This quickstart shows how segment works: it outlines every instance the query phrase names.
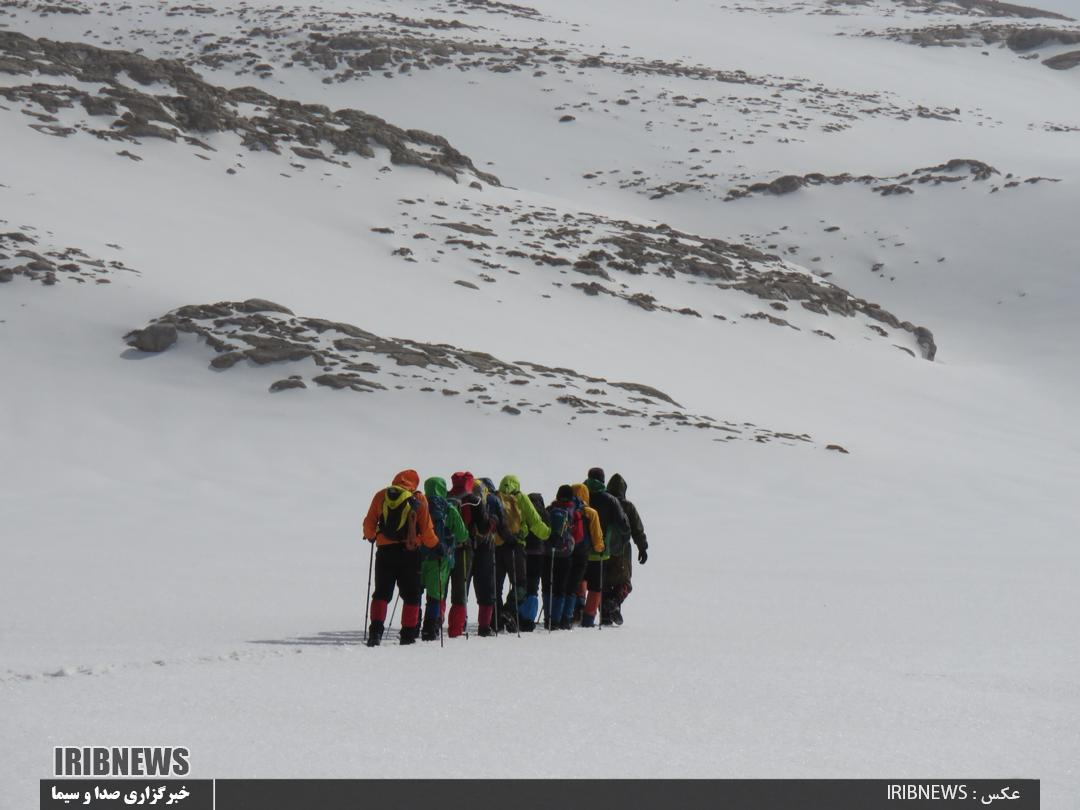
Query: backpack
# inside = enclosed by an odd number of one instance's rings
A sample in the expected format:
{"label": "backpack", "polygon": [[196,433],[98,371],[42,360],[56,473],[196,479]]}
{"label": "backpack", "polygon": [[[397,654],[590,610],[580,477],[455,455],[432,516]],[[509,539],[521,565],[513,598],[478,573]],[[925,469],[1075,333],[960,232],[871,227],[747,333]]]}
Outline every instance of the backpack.
{"label": "backpack", "polygon": [[461,495],[458,501],[460,513],[471,538],[475,541],[484,542],[488,540],[490,521],[484,498],[474,491]]}
{"label": "backpack", "polygon": [[409,529],[410,517],[415,518],[416,501],[414,495],[410,490],[395,486],[391,486],[385,490],[381,513],[378,524],[378,532],[388,539],[399,542],[406,541],[409,536]]}
{"label": "backpack", "polygon": [[549,540],[553,551],[556,556],[563,557],[569,556],[573,551],[576,543],[575,536],[575,524],[579,529],[581,525],[580,513],[571,507],[554,503],[547,510],[551,532]]}
{"label": "backpack", "polygon": [[499,492],[498,499],[501,504],[504,518],[502,526],[503,530],[502,536],[505,541],[516,542],[520,535],[523,521],[521,512],[516,495]]}
{"label": "backpack", "polygon": [[452,547],[452,538],[447,536],[447,517],[449,509],[449,503],[445,498],[439,497],[428,497],[428,508],[429,514],[432,520],[434,531],[440,542],[444,547]]}

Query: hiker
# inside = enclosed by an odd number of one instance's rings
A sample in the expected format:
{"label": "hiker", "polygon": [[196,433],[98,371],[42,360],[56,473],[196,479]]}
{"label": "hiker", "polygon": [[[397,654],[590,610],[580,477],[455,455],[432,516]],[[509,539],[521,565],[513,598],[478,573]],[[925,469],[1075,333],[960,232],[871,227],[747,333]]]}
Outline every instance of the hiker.
{"label": "hiker", "polygon": [[[545,567],[550,568],[550,549],[547,543],[530,529],[524,543],[525,566],[524,577],[525,598],[519,605],[518,616],[520,629],[524,632],[532,632],[535,628],[540,602],[538,594]],[[541,493],[531,493],[527,496],[540,518],[543,525],[551,526],[547,508]],[[545,616],[548,607],[545,600]]]}
{"label": "hiker", "polygon": [[363,538],[378,545],[375,560],[375,587],[370,607],[371,617],[367,646],[379,646],[384,632],[388,604],[396,585],[403,603],[400,640],[402,645],[414,643],[419,633],[421,587],[419,546],[434,548],[439,542],[433,528],[425,495],[416,491],[420,477],[415,470],[409,469],[398,473],[390,486],[375,493],[363,523]]}
{"label": "hiker", "polygon": [[585,618],[586,601],[583,597],[579,599],[579,589],[586,575],[590,559],[593,554],[602,554],[604,547],[603,532],[598,512],[590,506],[591,495],[587,486],[582,483],[571,486],[577,507],[582,511],[585,529],[582,541],[576,543],[574,551],[572,555],[564,591],[564,601],[559,628],[568,630],[579,621],[585,626]]}
{"label": "hiker", "polygon": [[[531,531],[541,541],[546,541],[550,533],[549,527],[545,524],[530,500],[521,490],[518,478],[513,475],[505,475],[499,483],[498,497],[503,513],[503,521],[495,538],[496,572],[496,597],[503,625],[511,633],[519,627],[519,613],[526,600],[524,585],[526,578],[525,556],[523,542]],[[502,603],[502,589],[504,577],[509,580],[510,589],[506,602]],[[531,619],[535,621],[535,609]]]}
{"label": "hiker", "polygon": [[485,638],[499,631],[499,621],[496,611],[496,550],[495,545],[503,528],[505,518],[502,505],[493,482],[489,477],[475,478],[474,490],[487,516],[487,529],[483,535],[478,535],[475,545],[475,564],[473,572],[473,587],[477,595],[478,611],[478,635]]}
{"label": "hiker", "polygon": [[611,622],[618,626],[624,623],[620,607],[632,590],[632,549],[630,539],[637,549],[638,564],[644,565],[648,558],[648,543],[641,519],[637,510],[633,503],[626,499],[627,482],[619,473],[612,476],[607,485],[607,491],[618,500],[626,515],[630,528],[630,538],[620,534],[612,543],[611,555],[605,575],[602,614],[604,623]]}
{"label": "hiker", "polygon": [[588,593],[582,619],[583,626],[591,626],[598,618],[603,622],[601,607],[604,573],[613,545],[619,538],[629,536],[630,526],[619,500],[606,491],[605,474],[602,468],[594,467],[589,470],[585,484],[589,491],[589,504],[598,514],[603,535],[603,549],[590,554],[586,574]]}
{"label": "hiker", "polygon": [[433,548],[421,548],[421,577],[426,595],[426,604],[420,640],[431,641],[439,637],[445,612],[446,592],[451,571],[455,567],[457,548],[468,540],[468,533],[455,503],[447,497],[447,485],[445,479],[436,476],[425,479],[424,490],[433,527],[439,543]]}
{"label": "hiker", "polygon": [[[564,629],[561,624],[564,604],[569,602],[566,589],[573,554],[576,547],[584,538],[583,509],[579,508],[570,485],[564,484],[559,487],[555,499],[547,508],[547,518],[550,531],[547,553],[542,559],[541,579],[542,595],[545,619],[544,625],[548,630]],[[569,616],[573,613],[571,604],[565,629],[569,629]],[[599,525],[597,521],[597,533],[599,536]]]}
{"label": "hiker", "polygon": [[448,634],[452,639],[464,633],[467,622],[467,588],[474,564],[475,552],[475,534],[474,523],[487,525],[486,514],[482,516],[473,511],[479,506],[479,499],[473,492],[474,480],[472,474],[466,471],[461,471],[451,474],[451,486],[447,497],[456,505],[467,533],[466,541],[457,547],[455,555],[455,563],[450,574],[450,599],[451,605],[447,619]]}

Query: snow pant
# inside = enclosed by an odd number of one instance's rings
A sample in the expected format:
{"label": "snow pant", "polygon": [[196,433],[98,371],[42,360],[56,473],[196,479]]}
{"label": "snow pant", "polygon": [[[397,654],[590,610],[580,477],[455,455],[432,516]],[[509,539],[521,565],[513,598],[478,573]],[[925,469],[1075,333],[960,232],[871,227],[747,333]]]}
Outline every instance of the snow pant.
{"label": "snow pant", "polygon": [[579,585],[585,576],[591,545],[588,541],[582,541],[576,545],[570,559],[565,586],[566,595],[576,594]]}
{"label": "snow pant", "polygon": [[604,594],[605,612],[609,604],[614,608],[620,607],[632,590],[632,549],[627,549],[626,553],[611,557],[604,572]]}
{"label": "snow pant", "polygon": [[420,555],[418,550],[407,550],[401,542],[377,546],[374,576],[375,584],[371,607],[371,617],[373,622],[385,622],[388,604],[394,593],[395,585],[399,590],[403,605],[401,620],[401,628],[413,628],[418,626],[421,591]]}
{"label": "snow pant", "polygon": [[473,552],[473,557],[471,569],[472,587],[476,596],[478,607],[478,628],[483,629],[489,627],[494,610],[495,584],[494,545],[490,542],[477,544]]}
{"label": "snow pant", "polygon": [[524,599],[519,602],[519,616],[527,622],[535,622],[539,611],[540,601],[538,596],[541,582],[545,571],[550,572],[551,556],[542,554],[531,554],[525,553]]}
{"label": "snow pant", "polygon": [[563,605],[567,603],[566,595],[566,584],[571,564],[571,556],[555,557],[553,561],[550,555],[542,558],[544,562],[541,572],[541,580],[542,598],[545,616],[557,623],[562,619]]}
{"label": "snow pant", "polygon": [[527,576],[524,550],[520,544],[514,543],[505,543],[495,549],[496,600],[498,604],[502,604],[503,586],[505,579],[510,587],[506,603],[511,606],[522,603],[525,594],[524,587]]}
{"label": "snow pant", "polygon": [[586,579],[588,590],[582,621],[583,626],[591,626],[595,621],[601,605],[603,580],[605,572],[606,562],[602,560],[588,560],[585,579]]}
{"label": "snow pant", "polygon": [[445,604],[447,584],[450,576],[452,560],[444,558],[424,560],[421,565],[421,579],[426,596],[425,621],[432,623],[437,622],[441,624]]}
{"label": "snow pant", "polygon": [[471,575],[474,558],[474,551],[469,545],[457,547],[455,554],[455,562],[450,577],[450,594],[451,606],[448,616],[448,633],[451,638],[459,636],[464,632],[467,621],[467,586]]}

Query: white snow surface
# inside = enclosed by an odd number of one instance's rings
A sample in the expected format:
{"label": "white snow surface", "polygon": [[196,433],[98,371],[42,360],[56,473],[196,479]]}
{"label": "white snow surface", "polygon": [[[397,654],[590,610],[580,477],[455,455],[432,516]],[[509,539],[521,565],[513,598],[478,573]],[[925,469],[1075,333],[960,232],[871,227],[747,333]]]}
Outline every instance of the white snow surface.
{"label": "white snow surface", "polygon": [[[460,20],[477,27],[446,36],[489,42],[559,44],[576,54],[678,62],[878,97],[854,108],[957,109],[952,121],[815,107],[814,92],[600,68],[505,72],[447,67],[323,83],[321,71],[275,64],[272,78],[192,63],[208,82],[376,114],[395,124],[441,134],[504,187],[391,164],[384,149],[343,166],[246,151],[231,133],[207,136],[212,152],[148,137],[135,144],[38,132],[19,104],[0,98],[0,232],[30,228],[40,247],[73,247],[137,271],[45,287],[20,274],[0,288],[0,660],[0,808],[31,807],[55,745],[175,743],[191,747],[194,777],[905,777],[1040,777],[1046,808],[1076,807],[1080,788],[1080,505],[1080,340],[1080,130],[1080,108],[1080,68],[1056,72],[1002,48],[921,48],[860,32],[973,20],[879,0],[863,5],[737,3],[537,0],[535,19],[431,2],[271,2],[248,7],[312,9]],[[650,538],[650,561],[636,568],[622,628],[368,649],[361,645],[368,553],[359,526],[372,494],[403,467],[428,475],[514,473],[546,498],[596,464],[625,476]],[[211,351],[188,334],[161,355],[129,351],[122,336],[179,306],[255,297],[383,335],[452,345],[660,388],[692,413],[813,437],[811,442],[716,441],[698,431],[569,420],[555,411],[514,415],[415,390],[358,393],[321,388],[268,394],[274,379],[318,373],[311,361],[210,371]],[[472,290],[452,283],[481,273],[468,252],[412,239],[465,207],[544,208],[654,224],[771,251],[935,334],[935,362],[891,347],[915,345],[898,329],[881,341],[861,320],[790,312],[800,331],[740,317],[769,303],[677,279],[621,277],[704,317],[652,312],[569,288],[578,275],[523,262]],[[137,3],[129,14],[40,15],[8,5],[0,29],[172,56],[150,31],[234,29],[234,18],[165,17],[165,6]],[[723,201],[729,189],[790,174],[896,175],[959,158],[985,161],[1001,174],[884,197],[857,183]],[[686,179],[702,163],[703,187],[654,199],[644,189]],[[79,106],[55,113],[65,127],[88,119]],[[743,106],[781,94],[782,110]],[[669,102],[677,95],[707,98],[694,109]],[[632,89],[651,104],[614,104]],[[0,72],[0,87],[31,82]],[[647,186],[620,188],[638,170]],[[422,262],[391,255],[410,246]],[[1046,8],[1080,14],[1064,0]]]}

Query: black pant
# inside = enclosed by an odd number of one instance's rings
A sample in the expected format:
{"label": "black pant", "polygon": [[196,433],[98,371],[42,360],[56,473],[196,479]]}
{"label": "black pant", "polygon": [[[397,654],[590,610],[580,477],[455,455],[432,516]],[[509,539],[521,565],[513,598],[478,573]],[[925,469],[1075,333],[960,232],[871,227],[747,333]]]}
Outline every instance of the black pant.
{"label": "black pant", "polygon": [[525,591],[528,596],[538,596],[541,579],[546,578],[545,574],[550,575],[551,558],[550,554],[525,554]]}
{"label": "black pant", "polygon": [[601,591],[604,569],[604,562],[601,560],[588,560],[585,577],[587,581],[588,589],[591,592]]}
{"label": "black pant", "polygon": [[504,579],[508,580],[511,587],[508,601],[511,605],[515,604],[514,586],[518,588],[517,598],[520,603],[526,578],[526,570],[524,549],[517,543],[506,543],[496,548],[495,555],[496,577],[496,594],[498,603],[502,604],[503,585]]}
{"label": "black pant", "polygon": [[474,558],[474,550],[467,545],[457,547],[455,554],[455,563],[451,572],[450,587],[450,597],[452,605],[466,605],[466,585],[471,575]]}
{"label": "black pant", "polygon": [[576,545],[570,561],[564,593],[568,594],[576,594],[579,583],[584,579],[588,562],[588,557],[592,547],[587,539]]}
{"label": "black pant", "polygon": [[419,550],[408,551],[401,542],[379,546],[376,551],[374,577],[375,581],[374,598],[389,602],[393,598],[395,585],[399,588],[401,598],[405,605],[420,605],[422,589],[421,583]]}
{"label": "black pant", "polygon": [[476,595],[476,601],[479,606],[494,606],[495,582],[495,574],[493,546],[491,542],[477,544],[472,554],[472,586]]}
{"label": "black pant", "polygon": [[573,557],[569,555],[562,557],[556,556],[553,565],[550,554],[542,558],[544,563],[541,572],[541,580],[544,600],[550,595],[561,596],[567,592],[567,581]]}

